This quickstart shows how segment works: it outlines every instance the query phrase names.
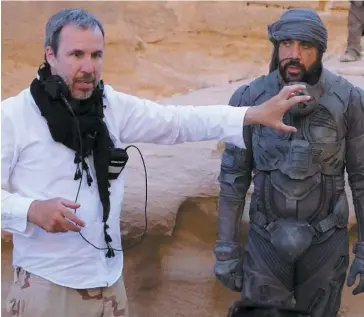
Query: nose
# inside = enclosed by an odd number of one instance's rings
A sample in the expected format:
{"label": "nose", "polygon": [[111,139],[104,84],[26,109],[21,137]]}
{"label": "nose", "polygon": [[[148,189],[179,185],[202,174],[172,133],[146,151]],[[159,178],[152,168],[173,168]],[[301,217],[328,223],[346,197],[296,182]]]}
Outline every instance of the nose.
{"label": "nose", "polygon": [[81,68],[80,70],[85,73],[93,73],[95,69],[95,63],[91,56],[87,57],[85,56],[82,60],[81,64]]}
{"label": "nose", "polygon": [[300,46],[299,43],[295,42],[292,46],[291,55],[292,58],[298,60],[300,60],[301,54]]}

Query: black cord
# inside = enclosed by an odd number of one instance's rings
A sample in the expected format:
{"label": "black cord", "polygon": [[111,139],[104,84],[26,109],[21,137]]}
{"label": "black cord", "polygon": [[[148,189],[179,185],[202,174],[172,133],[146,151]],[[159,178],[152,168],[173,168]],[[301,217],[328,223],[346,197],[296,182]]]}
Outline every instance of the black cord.
{"label": "black cord", "polygon": [[[138,244],[142,242],[146,234],[148,226],[147,215],[147,201],[148,193],[147,189],[148,187],[147,178],[147,174],[146,165],[142,154],[139,148],[133,145],[130,145],[125,148],[125,151],[132,147],[136,149],[139,153],[142,160],[143,165],[145,174],[145,199],[144,212],[145,224],[143,232],[140,236],[140,240],[129,246],[121,249],[112,248],[113,251],[124,251],[130,249],[134,247]],[[82,156],[83,154],[83,146],[82,137],[80,129],[79,122],[71,106],[65,96],[61,95],[64,102],[71,113],[75,122],[79,138],[81,158],[81,164],[83,164]],[[81,165],[81,175],[79,184],[75,199],[75,203],[77,201],[82,183],[83,178],[84,170]],[[80,231],[79,233],[82,239],[95,248],[99,250],[109,250],[108,247],[101,248],[96,246],[84,237]],[[76,214],[76,209],[74,209],[74,213]]]}
{"label": "black cord", "polygon": [[145,178],[145,195],[144,214],[144,221],[145,219],[144,229],[141,235],[138,237],[141,239],[133,244],[132,244],[127,247],[124,247],[124,250],[128,250],[134,247],[138,244],[142,242],[147,232],[148,227],[147,214],[147,207],[148,189],[147,174],[146,165],[142,154],[139,148],[133,145],[130,145],[125,148],[126,152],[128,149],[133,147],[134,148],[138,151],[142,161],[144,170]]}

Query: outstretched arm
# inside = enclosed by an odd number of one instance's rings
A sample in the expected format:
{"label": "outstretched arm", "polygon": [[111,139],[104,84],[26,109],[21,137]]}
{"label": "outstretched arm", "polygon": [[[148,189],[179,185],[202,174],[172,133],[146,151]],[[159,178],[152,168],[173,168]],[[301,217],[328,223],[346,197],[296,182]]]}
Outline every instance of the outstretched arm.
{"label": "outstretched arm", "polygon": [[305,86],[299,85],[284,87],[278,94],[259,106],[252,107],[248,104],[240,107],[233,107],[224,105],[192,106],[164,106],[157,103],[116,92],[116,98],[110,101],[115,104],[115,115],[120,122],[116,122],[120,128],[120,140],[128,143],[135,142],[165,144],[210,140],[219,140],[233,144],[244,149],[243,135],[243,126],[254,124],[261,124],[285,131],[296,131],[296,129],[283,124],[282,119],[285,112],[296,103],[309,100],[307,96],[293,96],[295,92],[302,90]]}

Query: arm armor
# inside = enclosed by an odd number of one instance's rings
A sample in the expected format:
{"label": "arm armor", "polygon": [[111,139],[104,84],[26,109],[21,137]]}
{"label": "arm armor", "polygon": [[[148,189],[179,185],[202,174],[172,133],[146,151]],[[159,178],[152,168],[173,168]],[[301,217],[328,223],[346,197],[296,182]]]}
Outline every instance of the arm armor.
{"label": "arm armor", "polygon": [[[218,203],[218,240],[223,241],[238,242],[238,236],[241,218],[243,214],[245,203],[245,197],[251,183],[252,165],[251,131],[249,126],[245,126],[243,133],[246,149],[239,148],[229,143],[225,143],[225,150],[222,156],[221,168],[219,177],[220,187],[220,191]],[[229,104],[236,107],[249,106],[249,90],[248,86],[242,86],[234,93],[230,100]]]}
{"label": "arm armor", "polygon": [[352,191],[353,202],[357,221],[358,233],[358,242],[364,242],[364,91],[359,88],[354,88],[351,95],[351,99],[348,108],[347,125],[348,131],[347,136],[346,167],[348,174],[349,183]]}

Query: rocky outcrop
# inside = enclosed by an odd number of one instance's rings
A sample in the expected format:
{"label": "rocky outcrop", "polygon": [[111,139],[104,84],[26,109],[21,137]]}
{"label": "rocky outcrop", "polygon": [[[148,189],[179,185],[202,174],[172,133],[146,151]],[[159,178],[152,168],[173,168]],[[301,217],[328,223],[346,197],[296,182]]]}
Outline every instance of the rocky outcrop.
{"label": "rocky outcrop", "polygon": [[[2,2],[3,17],[2,22],[2,98],[7,97],[22,88],[28,86],[43,58],[43,47],[44,25],[51,14],[64,7],[83,7],[95,13],[104,23],[106,34],[106,47],[104,67],[104,79],[120,90],[149,98],[165,98],[177,93],[224,84],[229,82],[254,76],[266,70],[265,65],[270,57],[271,45],[267,39],[267,25],[277,18],[284,8],[295,6],[312,7],[321,11],[320,3],[325,5],[325,1],[305,1],[291,2],[265,1],[201,2],[197,1],[185,2],[166,1],[124,2],[64,2],[45,1],[37,3],[29,2]],[[346,11],[336,10],[322,16],[329,29],[329,53],[342,48],[346,38]],[[27,16],[32,16],[32,28],[28,23]],[[347,5],[347,1],[334,1],[336,7],[339,2]]]}
{"label": "rocky outcrop", "polygon": [[[161,99],[162,103],[203,105],[208,104],[226,103],[235,89],[250,78],[266,72],[272,46],[266,38],[266,25],[278,17],[284,8],[306,6],[323,11],[323,2],[318,1],[289,3],[272,1],[268,2],[249,1],[245,2],[186,2],[144,2],[68,3],[73,7],[81,6],[97,14],[104,21],[106,33],[106,50],[104,78],[116,88],[125,92],[155,99],[193,90],[198,90],[188,94],[175,95],[168,99]],[[217,178],[219,169],[221,149],[214,141],[171,146],[139,145],[147,163],[148,179],[148,234],[172,234],[179,206],[191,197],[215,197],[218,192]],[[58,9],[64,7],[64,3],[55,2],[29,3],[4,2],[3,7],[4,12],[2,48],[3,56],[2,70],[3,82],[2,88],[3,98],[28,85],[41,61],[43,28],[47,18]],[[144,179],[142,163],[134,149],[129,152],[131,156],[126,172],[126,199],[122,214],[122,232],[129,237],[137,236],[144,228]],[[323,17],[329,29],[329,49],[325,56],[327,64],[343,74],[351,67],[350,78],[356,81],[363,68],[353,65],[337,65],[332,61],[337,60],[336,53],[344,47],[346,32],[345,12],[336,11]],[[32,28],[27,28],[28,20],[20,18],[30,15],[37,18],[32,21]],[[346,1],[335,3],[335,8],[348,6]],[[15,12],[19,18],[15,19]]]}

